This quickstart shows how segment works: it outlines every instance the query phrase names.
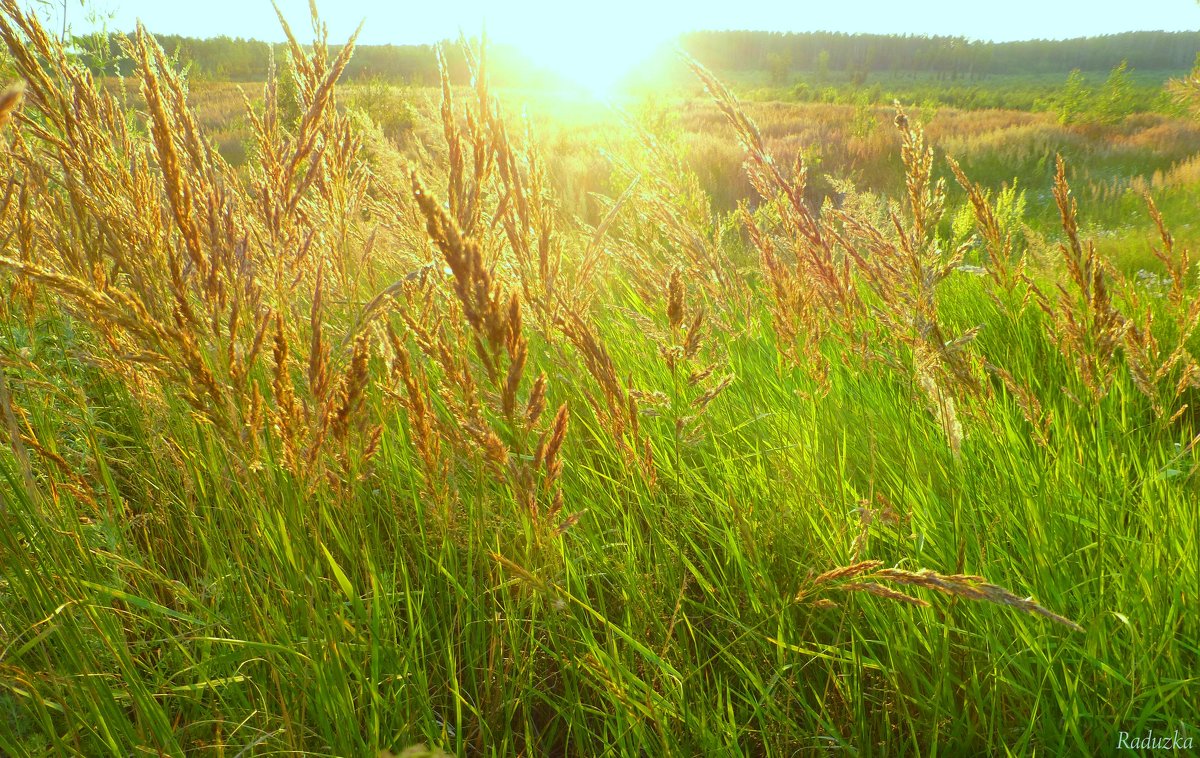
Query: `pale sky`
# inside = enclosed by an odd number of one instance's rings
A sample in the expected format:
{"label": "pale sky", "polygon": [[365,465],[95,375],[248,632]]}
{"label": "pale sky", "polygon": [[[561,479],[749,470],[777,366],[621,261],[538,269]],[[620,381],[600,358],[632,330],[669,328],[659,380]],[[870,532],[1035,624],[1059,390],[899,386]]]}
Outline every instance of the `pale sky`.
{"label": "pale sky", "polygon": [[[688,30],[749,30],[951,35],[990,40],[1056,39],[1140,30],[1200,30],[1200,4],[1191,0],[788,0],[317,0],[333,44],[345,40],[362,21],[366,23],[359,44],[416,44],[476,35],[485,27],[492,41],[517,46],[536,63],[551,67],[578,81],[598,85],[609,83],[665,42]],[[139,18],[151,31],[197,37],[224,35],[280,42],[283,38],[270,0],[84,0],[88,8],[109,12],[109,31],[131,31]],[[75,33],[90,30],[79,0],[40,0],[49,27],[60,28],[63,2]],[[310,41],[308,0],[279,0],[280,6],[301,41]]]}
{"label": "pale sky", "polygon": [[[619,47],[624,39],[669,38],[683,31],[698,29],[734,29],[963,35],[971,38],[999,40],[1078,37],[1135,30],[1200,30],[1200,7],[1195,0],[884,0],[702,0],[610,0],[581,2],[569,0],[391,0],[327,0],[317,3],[334,39],[344,38],[365,18],[364,43],[426,43],[457,35],[460,28],[473,34],[486,22],[490,36],[502,42],[527,43],[533,37],[550,36],[568,39],[603,35],[608,43]],[[113,27],[125,32],[139,17],[152,31],[202,37],[221,34],[279,41],[280,32],[269,0],[88,0],[89,5],[116,13]],[[293,26],[307,29],[307,0],[278,0]],[[67,0],[71,15],[81,16],[79,0]]]}

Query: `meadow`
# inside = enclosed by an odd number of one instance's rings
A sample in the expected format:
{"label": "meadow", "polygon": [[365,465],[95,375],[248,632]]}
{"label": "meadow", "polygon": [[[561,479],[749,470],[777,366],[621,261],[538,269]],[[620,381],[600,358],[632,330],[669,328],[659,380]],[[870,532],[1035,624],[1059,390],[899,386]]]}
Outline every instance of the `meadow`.
{"label": "meadow", "polygon": [[1051,112],[742,100],[697,62],[689,90],[613,110],[540,93],[490,89],[486,48],[464,48],[471,79],[430,88],[340,82],[354,45],[331,48],[315,15],[312,44],[291,41],[263,84],[191,82],[144,29],[123,42],[132,73],[121,81],[98,79],[14,0],[0,0],[0,33],[12,86],[0,98],[0,287],[0,714],[0,752],[9,755],[681,755],[1091,755],[1117,753],[1122,734],[1200,739],[1200,363],[1200,288],[1193,259],[1200,125],[1184,108],[1097,124],[1063,124]]}

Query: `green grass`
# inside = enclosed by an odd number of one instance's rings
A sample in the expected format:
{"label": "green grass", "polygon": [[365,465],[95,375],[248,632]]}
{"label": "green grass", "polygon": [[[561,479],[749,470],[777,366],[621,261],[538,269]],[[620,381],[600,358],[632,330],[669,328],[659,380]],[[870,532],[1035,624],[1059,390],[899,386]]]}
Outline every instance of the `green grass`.
{"label": "green grass", "polygon": [[[823,74],[813,71],[789,71],[782,82],[762,70],[732,76],[731,80],[750,99],[853,104],[891,104],[893,100],[928,108],[947,107],[967,110],[986,109],[1009,109],[1029,111],[1053,110],[1062,95],[1066,74],[981,75],[920,72],[877,72],[856,75],[847,71],[834,71]],[[1181,110],[1162,89],[1168,80],[1186,76],[1189,72],[1185,70],[1130,71],[1129,112],[1160,112],[1176,114]],[[1092,90],[1101,90],[1108,72],[1089,71],[1081,74],[1083,83]]]}
{"label": "green grass", "polygon": [[[85,378],[97,414],[58,443],[88,450],[107,498],[85,524],[76,501],[32,503],[7,458],[2,621],[7,640],[0,656],[0,749],[11,754],[129,754],[143,748],[175,755],[223,744],[226,754],[299,748],[317,754],[362,755],[422,742],[461,754],[665,754],[796,755],[840,749],[856,754],[1105,753],[1118,732],[1196,730],[1200,499],[1175,446],[1189,441],[1179,430],[1149,422],[1146,405],[1125,379],[1098,406],[1081,408],[1057,389],[1074,381],[1042,333],[1034,310],[1009,320],[965,274],[953,282],[944,304],[952,324],[987,324],[980,341],[986,356],[1035,384],[1054,419],[1050,448],[1034,446],[1020,413],[1000,391],[955,458],[911,390],[885,374],[837,368],[826,396],[804,400],[805,379],[779,364],[769,331],[754,325],[726,346],[738,381],[710,407],[699,440],[678,450],[667,419],[653,429],[653,446],[663,464],[657,488],[622,463],[571,382],[557,382],[557,396],[574,410],[565,472],[567,509],[588,511],[565,535],[538,545],[489,476],[468,467],[453,472],[462,505],[451,515],[427,512],[402,426],[390,424],[373,471],[344,498],[300,491],[269,455],[249,487],[226,474],[241,465],[180,408],[158,429],[112,379]],[[818,609],[791,601],[809,572],[849,562],[859,502],[880,492],[895,504],[902,527],[875,526],[865,554],[891,565],[984,575],[1083,624],[1082,634],[995,606],[936,598],[929,609],[902,607],[878,598],[831,593],[839,609]],[[670,389],[672,379],[634,328],[614,315],[604,330],[626,337],[610,343],[639,386]],[[173,440],[184,466],[160,469],[146,454],[151,434]],[[68,322],[45,325],[35,351],[70,353]],[[62,411],[49,401],[28,411],[51,425]]]}

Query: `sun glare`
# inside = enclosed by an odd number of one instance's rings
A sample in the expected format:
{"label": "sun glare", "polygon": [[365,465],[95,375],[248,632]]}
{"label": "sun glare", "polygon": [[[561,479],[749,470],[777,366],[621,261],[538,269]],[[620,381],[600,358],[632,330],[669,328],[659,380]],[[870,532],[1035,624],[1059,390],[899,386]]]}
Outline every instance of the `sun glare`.
{"label": "sun glare", "polygon": [[609,36],[607,32],[591,31],[587,39],[573,39],[545,30],[541,33],[512,41],[536,65],[556,74],[598,100],[609,100],[618,94],[618,85],[641,64],[648,59],[660,42],[648,34],[631,39],[629,34]]}

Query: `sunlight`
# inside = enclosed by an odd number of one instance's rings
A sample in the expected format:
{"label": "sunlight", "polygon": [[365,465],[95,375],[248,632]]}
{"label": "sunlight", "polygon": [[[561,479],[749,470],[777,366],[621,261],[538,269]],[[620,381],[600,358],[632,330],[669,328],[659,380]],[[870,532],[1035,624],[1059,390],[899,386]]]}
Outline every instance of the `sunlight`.
{"label": "sunlight", "polygon": [[566,79],[597,100],[606,101],[614,97],[622,80],[650,57],[661,41],[651,34],[623,32],[610,36],[608,32],[593,31],[587,39],[571,39],[558,32],[547,29],[540,29],[512,41],[533,63]]}

